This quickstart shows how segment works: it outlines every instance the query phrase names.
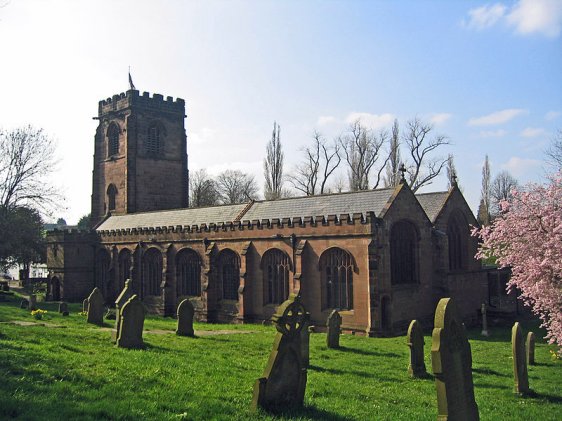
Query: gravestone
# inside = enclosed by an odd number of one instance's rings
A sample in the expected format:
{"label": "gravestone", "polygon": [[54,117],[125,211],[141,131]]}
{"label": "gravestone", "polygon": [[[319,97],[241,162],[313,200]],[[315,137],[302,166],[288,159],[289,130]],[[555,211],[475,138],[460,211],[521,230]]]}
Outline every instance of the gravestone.
{"label": "gravestone", "polygon": [[65,302],[60,302],[59,305],[58,312],[61,313],[68,312],[68,304]]}
{"label": "gravestone", "polygon": [[83,313],[87,313],[88,311],[88,298],[87,298],[83,300],[83,310],[82,308]]}
{"label": "gravestone", "polygon": [[330,314],[327,320],[327,348],[339,348],[339,342],[341,330],[342,317],[337,310],[333,310]]}
{"label": "gravestone", "polygon": [[176,334],[180,336],[188,336],[193,337],[194,335],[193,323],[194,313],[194,308],[192,304],[188,299],[184,299],[179,305],[177,311],[177,325]]}
{"label": "gravestone", "polygon": [[432,347],[431,352],[433,372],[435,376],[438,408],[438,420],[479,420],[478,408],[474,396],[474,389],[472,375],[472,363],[471,350],[465,330],[452,299],[448,298],[442,298],[437,305],[432,336]]}
{"label": "gravestone", "polygon": [[25,299],[22,299],[20,303],[20,309],[27,309],[29,305],[29,300]]}
{"label": "gravestone", "polygon": [[259,408],[274,412],[302,407],[304,399],[307,377],[307,370],[302,361],[302,350],[301,346],[302,330],[306,325],[307,313],[298,296],[291,294],[288,300],[279,306],[276,313],[272,316],[272,320],[275,325],[277,332],[269,358],[262,377],[256,380],[253,391],[252,410]]}
{"label": "gravestone", "polygon": [[104,299],[102,293],[96,286],[88,298],[87,317],[87,322],[98,325],[103,325],[104,305]]}
{"label": "gravestone", "polygon": [[533,332],[528,332],[527,336],[526,347],[526,355],[527,365],[534,365],[535,363],[535,336]]}
{"label": "gravestone", "polygon": [[304,368],[308,369],[310,361],[310,349],[309,345],[310,341],[310,335],[312,332],[312,327],[310,324],[310,313],[306,312],[305,311],[305,315],[300,335],[301,335],[301,355],[303,367]]}
{"label": "gravestone", "polygon": [[521,328],[519,322],[516,322],[512,328],[512,350],[513,358],[514,380],[514,392],[517,394],[524,395],[530,393],[529,387],[527,365],[525,350],[525,345]]}
{"label": "gravestone", "polygon": [[487,319],[487,310],[486,306],[483,302],[481,307],[482,319],[482,328],[481,335],[487,337],[489,336],[488,326]]}
{"label": "gravestone", "polygon": [[132,287],[131,280],[127,279],[125,282],[123,289],[117,298],[115,302],[115,329],[112,333],[112,341],[116,342],[119,336],[120,322],[120,310],[122,307],[134,294]]}
{"label": "gravestone", "polygon": [[117,346],[124,348],[144,348],[144,345],[142,337],[145,314],[145,310],[144,306],[137,295],[135,293],[121,308],[119,320],[120,320],[119,335],[117,341]]}
{"label": "gravestone", "polygon": [[28,304],[28,310],[36,310],[37,308],[37,298],[35,294],[30,294]]}
{"label": "gravestone", "polygon": [[410,359],[408,368],[408,372],[411,377],[425,377],[427,374],[424,359],[424,340],[423,331],[420,323],[416,320],[412,320],[409,326],[407,334],[407,342],[410,352]]}

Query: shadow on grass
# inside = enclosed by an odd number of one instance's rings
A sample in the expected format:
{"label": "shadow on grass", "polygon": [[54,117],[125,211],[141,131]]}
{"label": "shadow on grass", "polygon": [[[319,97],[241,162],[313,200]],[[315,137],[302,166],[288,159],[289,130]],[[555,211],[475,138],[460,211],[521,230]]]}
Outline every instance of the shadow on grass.
{"label": "shadow on grass", "polygon": [[339,348],[335,348],[336,351],[344,352],[353,353],[361,355],[370,356],[390,357],[393,358],[402,358],[402,356],[395,353],[386,352],[368,351],[340,346]]}
{"label": "shadow on grass", "polygon": [[268,411],[262,410],[263,413],[277,416],[283,418],[291,419],[300,418],[306,418],[314,420],[331,421],[345,421],[349,420],[349,418],[318,408],[312,405],[306,405],[300,409],[294,409],[282,411]]}
{"label": "shadow on grass", "polygon": [[[398,378],[394,378],[382,377],[364,371],[352,370],[342,370],[317,366],[313,365],[309,365],[308,370],[315,371],[321,373],[326,373],[334,375],[351,375],[363,378],[373,379],[378,381],[395,382],[399,380]],[[431,376],[430,379],[434,379]]]}
{"label": "shadow on grass", "polygon": [[472,372],[475,373],[485,375],[492,375],[502,377],[511,377],[507,375],[494,370],[486,368],[472,368]]}

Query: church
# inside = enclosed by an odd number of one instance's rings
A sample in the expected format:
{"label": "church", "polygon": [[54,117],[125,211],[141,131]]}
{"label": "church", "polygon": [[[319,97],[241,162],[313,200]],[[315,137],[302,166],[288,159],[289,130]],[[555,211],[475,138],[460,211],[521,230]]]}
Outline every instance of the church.
{"label": "church", "polygon": [[466,323],[475,323],[481,303],[488,302],[488,273],[474,257],[478,241],[470,236],[470,225],[478,225],[459,188],[454,184],[448,191],[414,194],[404,179],[394,188],[292,198],[199,208],[188,208],[188,164],[185,126],[185,103],[182,99],[142,93],[133,89],[99,102],[98,125],[95,135],[91,217],[94,228],[88,231],[53,231],[48,234],[47,264],[49,272],[49,299],[81,302],[95,286],[101,290],[107,303],[112,304],[128,278],[150,312],[173,317],[180,302],[187,297],[193,304],[199,321],[249,323],[268,321],[278,306],[292,293],[300,294],[314,326],[324,326],[328,315],[334,309],[341,311],[343,332],[360,335],[381,336],[403,333],[413,318],[431,327],[437,301],[443,297],[454,297]]}

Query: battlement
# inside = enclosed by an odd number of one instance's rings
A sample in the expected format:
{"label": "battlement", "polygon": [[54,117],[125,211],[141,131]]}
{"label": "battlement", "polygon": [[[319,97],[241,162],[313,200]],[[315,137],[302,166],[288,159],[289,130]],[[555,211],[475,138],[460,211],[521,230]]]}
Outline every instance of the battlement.
{"label": "battlement", "polygon": [[99,101],[99,109],[98,113],[100,117],[108,113],[123,110],[129,108],[141,108],[178,114],[185,115],[185,101],[180,98],[175,99],[169,95],[164,100],[164,95],[154,93],[151,97],[149,92],[143,92],[141,96],[138,90],[128,90],[127,92],[114,95],[112,97]]}

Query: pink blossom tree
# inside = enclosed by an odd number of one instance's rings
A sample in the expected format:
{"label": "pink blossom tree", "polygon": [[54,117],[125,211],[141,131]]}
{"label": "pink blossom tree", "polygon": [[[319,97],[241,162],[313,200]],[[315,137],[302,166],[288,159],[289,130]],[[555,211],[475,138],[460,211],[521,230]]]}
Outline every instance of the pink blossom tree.
{"label": "pink blossom tree", "polygon": [[492,225],[473,230],[473,235],[479,236],[482,241],[476,257],[483,259],[494,257],[499,267],[511,267],[512,276],[507,289],[518,288],[521,292],[521,298],[525,304],[530,305],[534,313],[540,317],[547,332],[548,343],[556,343],[559,347],[559,351],[562,355],[562,172],[549,177],[549,181],[546,185],[530,184],[520,190],[512,190],[513,197],[509,202],[501,201],[501,214],[493,221]]}

